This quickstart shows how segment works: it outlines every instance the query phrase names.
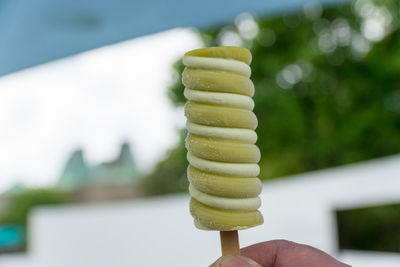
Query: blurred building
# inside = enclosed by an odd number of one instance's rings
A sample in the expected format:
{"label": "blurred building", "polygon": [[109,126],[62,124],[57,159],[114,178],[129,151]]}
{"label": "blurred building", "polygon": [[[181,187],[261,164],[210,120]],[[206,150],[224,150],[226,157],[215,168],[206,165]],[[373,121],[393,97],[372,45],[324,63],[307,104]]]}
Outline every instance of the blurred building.
{"label": "blurred building", "polygon": [[[129,144],[125,143],[121,146],[120,154],[113,160],[92,166],[85,161],[83,151],[79,149],[73,153],[68,160],[60,177],[54,188],[40,189],[30,189],[20,184],[15,184],[0,196],[0,254],[5,253],[21,252],[25,250],[27,240],[25,233],[25,221],[32,208],[37,205],[47,205],[51,204],[55,205],[64,204],[71,201],[76,203],[106,201],[128,199],[136,198],[143,195],[139,185],[139,173],[134,162]],[[19,214],[15,217],[14,216],[11,213]]]}
{"label": "blurred building", "polygon": [[94,166],[89,166],[84,159],[83,151],[79,149],[73,152],[66,164],[62,174],[57,183],[57,188],[70,191],[74,191],[84,186],[87,186],[93,184],[114,185],[118,185],[135,182],[138,177],[138,172],[134,162],[129,144],[124,143],[117,158],[109,162],[105,162]]}
{"label": "blurred building", "polygon": [[66,164],[62,174],[57,183],[55,188],[62,190],[75,192],[75,200],[79,202],[91,202],[95,201],[123,199],[137,197],[142,195],[138,185],[140,175],[135,164],[130,147],[128,143],[122,144],[120,152],[116,159],[93,166],[88,165],[84,158],[84,152],[80,149],[73,152]]}

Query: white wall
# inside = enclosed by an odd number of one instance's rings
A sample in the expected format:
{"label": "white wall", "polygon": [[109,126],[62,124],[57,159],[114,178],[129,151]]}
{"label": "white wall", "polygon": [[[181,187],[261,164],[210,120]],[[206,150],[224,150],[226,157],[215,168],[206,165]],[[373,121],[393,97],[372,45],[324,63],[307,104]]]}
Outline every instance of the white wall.
{"label": "white wall", "polygon": [[[89,266],[104,267],[116,266],[121,267],[144,266],[207,266],[220,255],[218,233],[195,230],[188,209],[189,196],[185,195],[172,196],[106,204],[46,207],[37,209],[30,215],[30,230],[31,234],[29,255],[25,256],[0,257],[0,267],[85,267]],[[355,252],[347,251],[337,255],[335,224],[333,209],[338,208],[345,208],[376,204],[400,202],[400,156],[388,158],[327,170],[304,174],[266,183],[261,196],[263,203],[261,210],[265,219],[264,225],[240,232],[241,245],[245,246],[266,240],[282,238],[315,246],[355,266],[400,266],[400,254]]]}

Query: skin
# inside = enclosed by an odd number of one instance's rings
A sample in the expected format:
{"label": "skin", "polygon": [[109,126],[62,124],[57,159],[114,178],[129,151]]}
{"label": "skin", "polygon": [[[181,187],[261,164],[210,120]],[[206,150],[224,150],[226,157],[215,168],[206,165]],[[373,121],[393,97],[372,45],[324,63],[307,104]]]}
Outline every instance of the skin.
{"label": "skin", "polygon": [[209,267],[290,267],[347,267],[351,266],[338,261],[329,255],[322,251],[307,245],[299,244],[284,240],[274,240],[256,244],[245,248],[241,249],[241,256],[226,256],[221,258]]}

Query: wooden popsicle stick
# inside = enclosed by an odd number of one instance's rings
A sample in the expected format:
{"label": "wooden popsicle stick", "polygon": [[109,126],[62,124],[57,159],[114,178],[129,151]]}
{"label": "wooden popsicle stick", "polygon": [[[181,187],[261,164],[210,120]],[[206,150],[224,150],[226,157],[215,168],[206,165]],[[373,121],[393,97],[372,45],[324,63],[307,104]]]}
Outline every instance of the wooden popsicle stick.
{"label": "wooden popsicle stick", "polygon": [[233,255],[240,255],[240,248],[239,244],[238,231],[220,231],[221,248],[222,252],[222,256]]}

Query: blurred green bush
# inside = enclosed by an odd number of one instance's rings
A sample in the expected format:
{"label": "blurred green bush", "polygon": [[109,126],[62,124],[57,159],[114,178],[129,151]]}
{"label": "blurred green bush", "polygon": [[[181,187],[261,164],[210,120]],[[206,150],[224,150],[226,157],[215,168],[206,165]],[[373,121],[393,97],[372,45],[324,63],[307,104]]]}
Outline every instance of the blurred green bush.
{"label": "blurred green bush", "polygon": [[[27,228],[28,222],[28,216],[32,209],[37,206],[50,205],[63,204],[71,202],[72,199],[70,193],[60,191],[53,189],[28,189],[23,192],[17,194],[11,197],[11,201],[9,206],[7,207],[5,211],[0,214],[0,225],[20,225],[24,228],[24,232],[27,233],[26,239],[29,239],[29,233]],[[26,249],[27,244],[29,240],[24,240],[24,249]]]}
{"label": "blurred green bush", "polygon": [[59,204],[67,203],[71,201],[71,197],[70,193],[60,191],[53,189],[29,189],[12,197],[12,200],[10,205],[5,212],[1,214],[0,219],[0,224],[15,224],[19,223],[26,224],[27,222],[28,213],[36,206]]}
{"label": "blurred green bush", "polygon": [[[326,8],[316,5],[308,5],[302,10],[276,18],[254,18],[249,14],[240,15],[232,25],[224,25],[211,29],[203,29],[199,32],[206,46],[224,45],[232,42],[249,48],[253,54],[252,69],[252,79],[256,88],[255,100],[256,104],[255,110],[259,123],[257,130],[259,138],[257,143],[262,153],[260,178],[264,180],[386,156],[400,152],[400,59],[399,2],[391,0],[383,1],[357,1],[348,5]],[[181,140],[146,178],[146,187],[149,194],[155,194],[184,191],[188,186],[185,178],[186,164],[183,133]],[[169,97],[176,106],[182,106],[185,102],[180,74],[184,67],[179,60],[174,66],[175,72],[175,81],[169,92]]]}

